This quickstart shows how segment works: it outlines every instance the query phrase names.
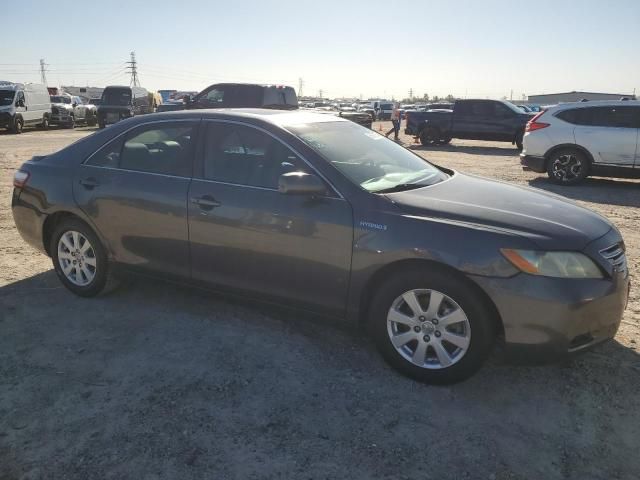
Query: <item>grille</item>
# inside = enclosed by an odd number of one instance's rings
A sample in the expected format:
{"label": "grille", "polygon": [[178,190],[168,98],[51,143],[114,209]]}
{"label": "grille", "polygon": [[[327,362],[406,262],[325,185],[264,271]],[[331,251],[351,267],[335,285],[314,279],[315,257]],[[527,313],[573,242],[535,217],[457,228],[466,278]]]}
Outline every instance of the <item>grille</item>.
{"label": "grille", "polygon": [[625,252],[625,246],[622,242],[600,250],[600,254],[613,266],[615,271],[623,272],[626,278],[628,273],[627,266],[627,262]]}

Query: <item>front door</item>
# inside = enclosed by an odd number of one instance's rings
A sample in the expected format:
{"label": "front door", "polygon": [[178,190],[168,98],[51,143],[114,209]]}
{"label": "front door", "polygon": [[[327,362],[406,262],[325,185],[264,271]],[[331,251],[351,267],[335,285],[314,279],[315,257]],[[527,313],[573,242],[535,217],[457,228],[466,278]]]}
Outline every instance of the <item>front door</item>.
{"label": "front door", "polygon": [[627,167],[634,167],[638,138],[638,119],[640,107],[619,105],[621,106],[591,107],[580,109],[580,117],[574,131],[576,144],[580,145],[586,148],[592,153],[595,163]]}
{"label": "front door", "polygon": [[93,155],[78,169],[74,179],[74,195],[77,203],[89,217],[106,241],[113,260],[127,265],[174,276],[190,277],[187,211],[187,197],[192,169],[192,146],[197,123],[192,121],[176,121],[172,122],[152,122],[136,128],[124,136],[109,143]]}
{"label": "front door", "polygon": [[206,122],[202,152],[189,193],[189,223],[193,278],[206,283],[251,290],[271,296],[283,297],[300,303],[324,307],[331,312],[342,312],[345,306],[349,281],[353,234],[351,206],[329,186],[327,195],[319,197],[281,194],[277,189],[279,175],[293,171],[313,172],[312,168],[286,145],[267,132],[252,126],[229,122]]}

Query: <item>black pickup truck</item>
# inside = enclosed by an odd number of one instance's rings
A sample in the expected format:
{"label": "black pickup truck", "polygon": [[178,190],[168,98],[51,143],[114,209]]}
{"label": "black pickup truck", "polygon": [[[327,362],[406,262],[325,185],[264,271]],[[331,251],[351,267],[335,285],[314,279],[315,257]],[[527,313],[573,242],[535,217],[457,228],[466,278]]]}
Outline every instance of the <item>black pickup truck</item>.
{"label": "black pickup truck", "polygon": [[456,100],[452,110],[430,111],[405,111],[406,123],[405,133],[419,138],[423,145],[445,144],[450,142],[452,138],[501,141],[510,142],[516,145],[518,149],[522,149],[522,142],[525,125],[533,117],[507,101],[485,100],[469,100]]}

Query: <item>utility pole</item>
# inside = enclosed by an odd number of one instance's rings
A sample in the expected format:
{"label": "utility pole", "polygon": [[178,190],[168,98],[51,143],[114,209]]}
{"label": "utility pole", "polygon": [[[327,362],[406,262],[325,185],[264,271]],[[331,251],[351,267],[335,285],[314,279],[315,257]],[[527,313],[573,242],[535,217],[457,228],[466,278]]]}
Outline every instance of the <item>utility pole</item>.
{"label": "utility pole", "polygon": [[323,97],[323,90],[321,89],[319,89],[319,98],[322,99]]}
{"label": "utility pole", "polygon": [[40,59],[40,65],[41,83],[46,86],[47,86],[46,72],[45,65],[46,65],[44,59]]}
{"label": "utility pole", "polygon": [[134,87],[135,86],[139,87],[140,86],[137,69],[137,63],[134,50],[130,54],[131,61],[126,62],[127,66],[126,68],[131,74],[130,86]]}
{"label": "utility pole", "polygon": [[414,89],[410,88],[408,94],[409,92],[409,98],[412,102],[413,98],[413,90]]}
{"label": "utility pole", "polygon": [[513,89],[511,89],[510,94],[510,101],[514,100],[513,99]]}
{"label": "utility pole", "polygon": [[303,96],[303,91],[304,81],[302,77],[299,78],[298,87],[299,85],[298,92],[298,96],[301,97]]}

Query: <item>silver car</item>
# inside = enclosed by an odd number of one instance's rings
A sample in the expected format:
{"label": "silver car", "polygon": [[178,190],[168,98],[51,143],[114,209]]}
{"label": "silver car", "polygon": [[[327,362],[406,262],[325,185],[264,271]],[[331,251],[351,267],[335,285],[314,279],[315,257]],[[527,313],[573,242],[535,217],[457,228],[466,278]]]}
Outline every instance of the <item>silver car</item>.
{"label": "silver car", "polygon": [[569,185],[578,184],[589,175],[640,178],[640,147],[639,143],[640,121],[640,101],[589,101],[591,102],[570,103],[553,106],[536,115],[528,124],[525,131],[521,161],[524,169],[542,173],[547,172],[551,180],[558,184]]}

